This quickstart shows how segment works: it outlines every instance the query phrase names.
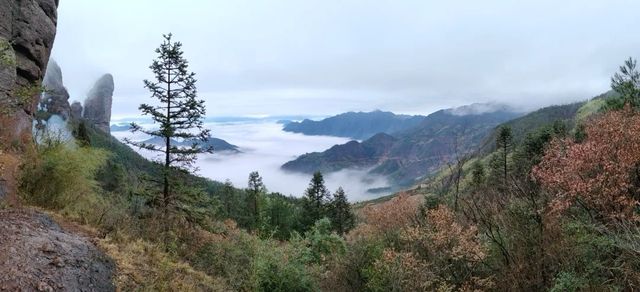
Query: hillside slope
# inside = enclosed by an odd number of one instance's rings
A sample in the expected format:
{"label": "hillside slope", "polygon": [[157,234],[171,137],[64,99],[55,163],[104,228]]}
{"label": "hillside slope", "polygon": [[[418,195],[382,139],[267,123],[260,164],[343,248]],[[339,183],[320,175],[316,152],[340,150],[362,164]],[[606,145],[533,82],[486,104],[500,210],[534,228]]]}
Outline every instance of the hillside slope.
{"label": "hillside slope", "polygon": [[[469,171],[474,161],[481,161],[487,163],[491,152],[495,151],[495,140],[497,129],[502,126],[507,126],[511,127],[514,135],[513,140],[515,144],[519,144],[523,142],[526,136],[534,132],[539,129],[553,125],[556,121],[560,121],[570,130],[574,128],[577,124],[599,112],[604,103],[605,99],[616,94],[610,91],[597,96],[587,101],[573,103],[561,105],[555,105],[542,108],[498,125],[486,133],[486,136],[481,139],[480,147],[472,159],[468,161],[463,167],[465,173]],[[411,195],[432,196],[441,187],[440,180],[449,175],[449,171],[446,167],[441,165],[439,168],[432,171],[431,175],[417,181],[410,189],[405,192]],[[368,201],[360,202],[360,205],[375,204],[383,203],[397,197],[400,193],[393,194]]]}
{"label": "hillside slope", "polygon": [[395,134],[384,139],[377,136],[359,143],[354,141],[341,145],[337,145],[323,152],[305,154],[292,161],[288,162],[281,167],[286,170],[309,173],[315,171],[330,172],[348,168],[367,168],[372,167],[371,173],[389,176],[393,187],[404,187],[413,185],[418,179],[432,173],[452,158],[456,151],[463,153],[475,150],[491,130],[500,123],[518,117],[520,113],[504,110],[467,114],[460,114],[450,109],[436,112],[428,116],[416,127]]}

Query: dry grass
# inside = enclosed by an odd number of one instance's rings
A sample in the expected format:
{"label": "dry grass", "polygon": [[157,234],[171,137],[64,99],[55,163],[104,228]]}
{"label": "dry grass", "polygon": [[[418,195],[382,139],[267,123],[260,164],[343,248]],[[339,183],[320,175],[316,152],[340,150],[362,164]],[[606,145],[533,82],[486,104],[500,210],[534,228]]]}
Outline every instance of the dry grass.
{"label": "dry grass", "polygon": [[229,291],[222,280],[215,279],[202,272],[194,270],[190,265],[173,258],[156,245],[142,240],[114,240],[110,238],[99,240],[99,246],[116,262],[117,270],[115,283],[120,291]]}

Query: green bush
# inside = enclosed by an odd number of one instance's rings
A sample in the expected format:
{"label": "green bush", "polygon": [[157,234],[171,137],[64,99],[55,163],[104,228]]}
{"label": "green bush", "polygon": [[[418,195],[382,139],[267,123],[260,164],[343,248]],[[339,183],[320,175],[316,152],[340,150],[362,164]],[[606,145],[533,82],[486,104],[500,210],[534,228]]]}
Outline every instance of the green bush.
{"label": "green bush", "polygon": [[85,220],[99,220],[99,218],[89,218],[89,216],[103,216],[98,210],[104,210],[107,205],[106,199],[98,194],[98,185],[95,179],[95,174],[104,164],[108,155],[106,151],[76,146],[54,141],[45,141],[47,142],[37,146],[36,150],[26,158],[22,168],[22,176],[20,188],[22,197],[29,203],[42,207],[62,212],[63,214]]}
{"label": "green bush", "polygon": [[311,267],[307,266],[303,254],[305,250],[303,246],[291,244],[282,244],[279,242],[271,240],[263,240],[259,246],[255,266],[258,282],[259,280],[259,291],[318,291],[317,285],[311,271]]}
{"label": "green bush", "polygon": [[549,290],[553,292],[560,291],[577,291],[584,290],[587,284],[587,280],[581,277],[580,277],[573,273],[569,272],[560,272],[554,280],[554,286]]}
{"label": "green bush", "polygon": [[344,254],[346,247],[343,239],[336,234],[331,232],[332,228],[331,220],[323,218],[318,220],[311,229],[305,233],[305,239],[308,243],[308,248],[306,256],[308,261],[312,263],[323,263],[332,256]]}

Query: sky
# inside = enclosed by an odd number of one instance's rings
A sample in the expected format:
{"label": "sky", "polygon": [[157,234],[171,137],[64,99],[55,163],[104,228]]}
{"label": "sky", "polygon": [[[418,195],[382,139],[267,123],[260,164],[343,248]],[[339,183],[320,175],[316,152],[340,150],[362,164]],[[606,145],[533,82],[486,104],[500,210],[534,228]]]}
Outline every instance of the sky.
{"label": "sky", "polygon": [[162,34],[171,32],[176,40],[181,41],[192,71],[197,73],[199,96],[206,100],[208,116],[323,115],[330,115],[348,111],[388,110],[400,113],[427,114],[435,110],[478,102],[502,102],[528,109],[586,99],[608,90],[610,78],[625,58],[640,56],[640,40],[638,36],[640,1],[625,0],[509,1],[452,0],[448,1],[300,0],[242,0],[224,1],[202,0],[62,0],[59,7],[58,31],[52,56],[62,68],[65,84],[74,100],[82,100],[97,78],[105,73],[113,73],[116,87],[112,109],[114,117],[136,116],[139,103],[151,102],[141,80],[153,77],[148,67],[156,55],[154,50],[162,41]]}

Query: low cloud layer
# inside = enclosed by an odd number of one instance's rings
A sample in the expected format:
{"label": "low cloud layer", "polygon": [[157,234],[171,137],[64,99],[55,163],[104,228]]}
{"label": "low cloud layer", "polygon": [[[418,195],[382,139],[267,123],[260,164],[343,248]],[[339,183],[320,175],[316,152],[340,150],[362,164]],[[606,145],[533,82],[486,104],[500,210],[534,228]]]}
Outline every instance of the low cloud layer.
{"label": "low cloud layer", "polygon": [[[242,153],[238,154],[219,153],[202,155],[197,162],[199,169],[198,174],[222,182],[228,179],[237,187],[242,188],[247,186],[249,173],[253,171],[259,171],[269,191],[282,193],[286,195],[302,196],[310,181],[312,175],[287,172],[280,169],[281,165],[299,155],[309,152],[322,151],[336,144],[346,143],[348,139],[335,137],[319,136],[308,136],[281,131],[282,125],[277,124],[273,121],[253,121],[249,122],[219,123],[207,124],[215,137],[223,139],[230,143],[239,146]],[[367,192],[368,189],[383,187],[387,186],[386,179],[369,175],[366,170],[351,170],[325,174],[326,185],[332,193],[339,187],[343,187],[351,201],[357,201],[374,198],[384,194],[372,194]],[[132,134],[128,132],[113,132],[119,138],[128,137],[134,140],[145,140],[149,137],[142,134]],[[146,157],[153,158],[150,153],[143,153]]]}
{"label": "low cloud layer", "polygon": [[141,85],[143,79],[152,77],[148,68],[163,33],[171,32],[182,42],[193,69],[198,75],[200,96],[208,100],[209,115],[311,114],[333,114],[350,110],[372,110],[376,108],[408,113],[428,113],[437,109],[479,102],[495,101],[530,108],[544,105],[585,99],[607,90],[610,77],[624,59],[640,52],[640,38],[634,37],[640,20],[636,14],[640,7],[640,2],[624,0],[453,1],[293,1],[125,0],[97,1],[61,0],[59,12],[59,29],[53,55],[60,64],[73,99],[81,99],[96,78],[107,71],[116,77],[115,116],[135,115],[138,104],[147,101],[148,95]]}

